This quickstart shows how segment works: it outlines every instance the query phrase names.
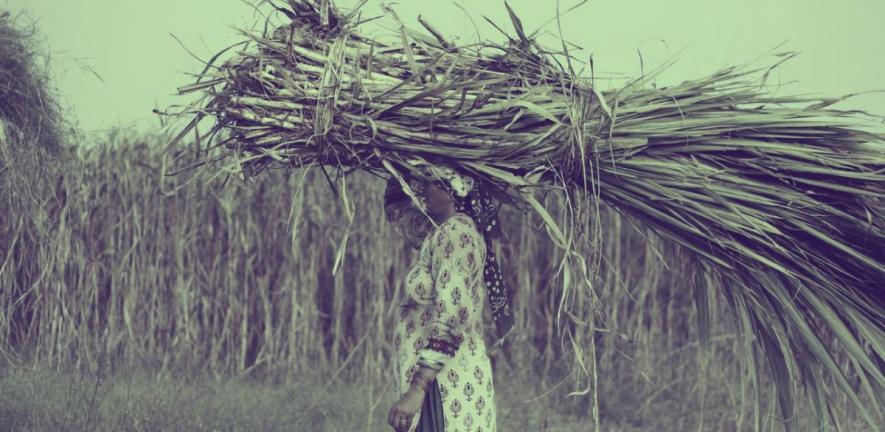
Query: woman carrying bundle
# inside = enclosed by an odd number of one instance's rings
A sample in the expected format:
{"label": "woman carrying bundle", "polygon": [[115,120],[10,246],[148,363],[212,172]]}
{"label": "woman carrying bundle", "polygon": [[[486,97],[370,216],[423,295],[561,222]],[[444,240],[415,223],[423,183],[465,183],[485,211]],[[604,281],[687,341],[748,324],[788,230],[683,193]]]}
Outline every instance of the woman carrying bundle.
{"label": "woman carrying bundle", "polygon": [[495,401],[492,372],[484,338],[483,307],[487,295],[498,334],[497,346],[513,326],[508,294],[491,246],[491,239],[501,234],[497,216],[498,206],[471,176],[444,167],[430,167],[424,172],[432,181],[413,182],[436,226],[414,206],[395,180],[389,180],[385,194],[385,209],[388,220],[411,246],[418,249],[418,256],[405,275],[403,300],[398,314],[394,342],[398,355],[398,374],[401,397],[389,411],[388,422],[396,432],[487,432],[496,431]]}

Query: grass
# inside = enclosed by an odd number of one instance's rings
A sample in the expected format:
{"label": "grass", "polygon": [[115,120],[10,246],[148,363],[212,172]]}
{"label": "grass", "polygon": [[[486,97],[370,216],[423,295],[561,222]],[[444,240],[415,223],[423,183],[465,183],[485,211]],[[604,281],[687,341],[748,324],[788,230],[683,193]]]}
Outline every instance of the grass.
{"label": "grass", "polygon": [[[7,367],[0,369],[0,423],[5,431],[295,431],[387,431],[386,413],[397,397],[385,383],[339,382],[327,387],[330,373],[319,370],[301,372],[290,381],[249,377],[218,377],[197,372],[182,374],[132,369],[109,374],[84,374],[71,371],[59,372],[43,367]],[[602,429],[613,432],[668,431],[741,431],[753,429],[735,425],[729,399],[735,396],[723,375],[710,382],[718,385],[708,395],[704,424],[699,424],[700,413],[685,396],[687,388],[697,384],[677,381],[661,388],[645,401],[632,392],[615,393],[603,407]],[[570,432],[587,431],[590,419],[576,413],[574,401],[561,396],[533,399],[555,383],[530,374],[496,373],[498,431],[529,431]],[[799,422],[804,431],[816,430],[807,406]],[[850,420],[842,427],[847,431],[868,431],[860,421]],[[683,367],[677,361],[662,365],[662,369]],[[615,385],[622,378],[602,377]]]}
{"label": "grass", "polygon": [[98,378],[56,373],[43,370],[17,370],[6,374],[2,386],[3,401],[0,422],[13,430],[74,430],[117,431],[121,430],[168,431],[300,430],[309,431],[334,430],[333,425],[355,420],[346,417],[356,413],[355,399],[363,393],[349,388],[333,394],[310,394],[319,384],[306,375],[295,385],[276,387],[259,386],[243,380],[218,380],[211,377],[192,376],[185,380],[134,373],[123,376]]}
{"label": "grass", "polygon": [[[0,423],[14,431],[39,430],[53,431],[72,430],[117,431],[121,430],[176,431],[387,431],[386,415],[396,396],[383,385],[359,384],[338,384],[323,392],[318,392],[327,381],[327,375],[303,373],[292,384],[261,384],[248,379],[219,379],[209,376],[190,376],[185,380],[139,373],[104,378],[86,377],[40,370],[5,371],[0,389]],[[548,430],[581,431],[579,419],[568,420],[564,415],[559,419],[548,402],[502,412],[498,430]],[[531,384],[519,382],[501,386],[504,395],[525,394],[532,389]]]}

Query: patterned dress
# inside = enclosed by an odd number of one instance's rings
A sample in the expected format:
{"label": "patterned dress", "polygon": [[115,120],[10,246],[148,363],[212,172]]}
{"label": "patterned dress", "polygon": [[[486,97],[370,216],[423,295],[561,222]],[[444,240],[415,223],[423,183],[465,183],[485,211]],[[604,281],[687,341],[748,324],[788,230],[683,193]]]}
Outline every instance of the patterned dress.
{"label": "patterned dress", "polygon": [[[464,213],[456,213],[423,237],[417,258],[405,276],[405,295],[397,315],[394,345],[399,355],[398,370],[400,394],[404,394],[409,388],[411,378],[419,366],[418,361],[429,361],[441,367],[436,377],[444,412],[445,432],[491,432],[496,430],[495,400],[491,364],[487,355],[482,322],[486,295],[483,280],[483,269],[486,251],[485,243],[472,219]],[[414,431],[420,419],[420,411],[413,419],[410,431]]]}

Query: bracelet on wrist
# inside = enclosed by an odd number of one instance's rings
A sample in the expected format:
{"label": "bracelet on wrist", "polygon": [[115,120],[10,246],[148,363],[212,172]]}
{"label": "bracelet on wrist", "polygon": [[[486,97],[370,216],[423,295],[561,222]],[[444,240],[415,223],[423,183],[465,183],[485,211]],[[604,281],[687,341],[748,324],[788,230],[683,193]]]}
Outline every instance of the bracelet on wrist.
{"label": "bracelet on wrist", "polygon": [[426,393],[427,389],[427,383],[422,379],[417,377],[417,376],[412,379],[411,383],[413,387],[417,386],[418,387],[424,392]]}

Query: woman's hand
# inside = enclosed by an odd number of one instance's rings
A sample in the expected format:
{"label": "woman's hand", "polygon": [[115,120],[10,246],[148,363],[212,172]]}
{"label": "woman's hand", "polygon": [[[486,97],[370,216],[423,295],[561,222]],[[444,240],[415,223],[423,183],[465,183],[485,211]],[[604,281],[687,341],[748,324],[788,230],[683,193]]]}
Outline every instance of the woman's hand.
{"label": "woman's hand", "polygon": [[393,427],[396,432],[407,432],[412,422],[415,415],[421,411],[425,395],[424,391],[419,388],[412,386],[392,407],[389,412],[388,419],[389,424]]}

